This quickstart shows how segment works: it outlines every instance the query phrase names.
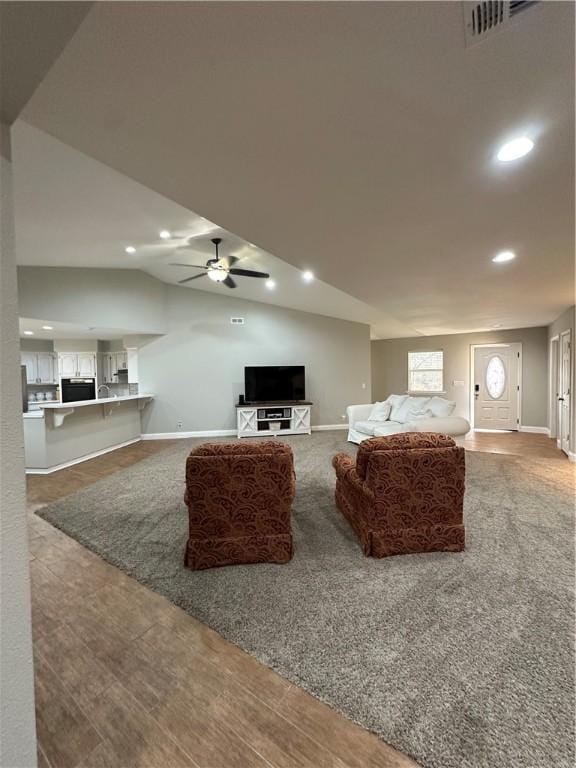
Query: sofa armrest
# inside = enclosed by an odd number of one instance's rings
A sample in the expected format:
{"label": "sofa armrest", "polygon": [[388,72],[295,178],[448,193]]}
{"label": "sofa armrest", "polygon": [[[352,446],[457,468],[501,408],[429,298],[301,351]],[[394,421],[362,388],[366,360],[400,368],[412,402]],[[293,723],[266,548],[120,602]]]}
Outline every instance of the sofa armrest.
{"label": "sofa armrest", "polygon": [[348,419],[348,423],[352,426],[356,422],[362,420],[367,420],[374,404],[369,403],[367,404],[351,405],[347,407],[346,411]]}
{"label": "sofa armrest", "polygon": [[410,422],[405,425],[410,431],[417,432],[430,432],[448,435],[449,436],[457,436],[464,435],[470,431],[470,424],[465,418],[457,416],[452,416],[448,417],[438,417],[419,419]]}

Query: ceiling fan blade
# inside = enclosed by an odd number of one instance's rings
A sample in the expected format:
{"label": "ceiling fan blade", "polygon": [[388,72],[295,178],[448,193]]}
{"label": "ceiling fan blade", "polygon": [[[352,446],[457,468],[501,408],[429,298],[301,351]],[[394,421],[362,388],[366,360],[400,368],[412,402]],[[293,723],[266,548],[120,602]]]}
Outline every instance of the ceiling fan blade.
{"label": "ceiling fan blade", "polygon": [[198,274],[188,278],[178,281],[179,284],[187,283],[187,282],[203,277],[207,275],[207,272],[203,272],[205,273]]}
{"label": "ceiling fan blade", "polygon": [[172,266],[185,267],[202,269],[204,270],[206,269],[206,265],[201,266],[185,263],[171,263],[168,265]]}
{"label": "ceiling fan blade", "polygon": [[230,274],[241,276],[249,277],[264,278],[269,278],[270,276],[268,273],[256,271],[241,269],[237,269],[233,268],[229,270]]}
{"label": "ceiling fan blade", "polygon": [[228,275],[224,281],[222,281],[223,284],[232,289],[236,287],[236,282]]}

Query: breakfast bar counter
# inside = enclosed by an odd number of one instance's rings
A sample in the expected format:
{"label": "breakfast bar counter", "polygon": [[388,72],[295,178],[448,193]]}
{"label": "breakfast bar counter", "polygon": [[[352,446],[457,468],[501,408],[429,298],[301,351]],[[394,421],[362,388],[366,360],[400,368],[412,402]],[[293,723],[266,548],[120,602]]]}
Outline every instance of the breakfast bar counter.
{"label": "breakfast bar counter", "polygon": [[71,402],[39,402],[39,408],[24,414],[24,425],[26,472],[36,474],[46,474],[140,440],[141,436],[141,412],[154,397],[151,393]]}

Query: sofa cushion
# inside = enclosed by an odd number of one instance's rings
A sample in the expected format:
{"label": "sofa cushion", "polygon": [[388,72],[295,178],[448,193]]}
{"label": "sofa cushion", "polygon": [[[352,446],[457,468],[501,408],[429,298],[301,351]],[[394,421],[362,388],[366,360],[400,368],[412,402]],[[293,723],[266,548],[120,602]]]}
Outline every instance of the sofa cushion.
{"label": "sofa cushion", "polygon": [[374,437],[382,437],[408,431],[408,425],[397,422],[387,421],[389,422],[380,423],[377,425],[373,433]]}
{"label": "sofa cushion", "polygon": [[361,443],[358,450],[356,461],[356,470],[359,477],[364,480],[367,474],[368,464],[372,452],[377,451],[435,448],[456,447],[453,438],[440,434],[405,431],[404,433],[394,434],[384,437],[375,437]]}
{"label": "sofa cushion", "polygon": [[432,412],[434,416],[439,418],[451,416],[456,406],[456,401],[451,401],[434,395],[430,400],[427,406]]}
{"label": "sofa cushion", "polygon": [[391,395],[387,398],[387,402],[391,405],[391,411],[389,417],[391,421],[399,421],[398,415],[404,403],[408,400],[409,396],[407,395]]}
{"label": "sofa cushion", "polygon": [[405,400],[401,404],[396,411],[395,416],[390,417],[401,423],[405,423],[409,420],[408,417],[410,412],[413,411],[417,413],[425,409],[428,405],[430,398],[428,397],[417,397],[407,396]]}
{"label": "sofa cushion", "polygon": [[421,419],[425,419],[434,418],[434,415],[429,408],[423,410],[413,409],[409,410],[404,423],[407,424]]}
{"label": "sofa cushion", "polygon": [[376,428],[381,426],[383,422],[377,421],[368,420],[359,421],[354,423],[354,429],[358,431],[367,435],[374,436]]}
{"label": "sofa cushion", "polygon": [[382,422],[388,420],[390,415],[391,409],[391,404],[386,401],[381,402],[376,402],[373,406],[368,418],[369,421],[377,421]]}

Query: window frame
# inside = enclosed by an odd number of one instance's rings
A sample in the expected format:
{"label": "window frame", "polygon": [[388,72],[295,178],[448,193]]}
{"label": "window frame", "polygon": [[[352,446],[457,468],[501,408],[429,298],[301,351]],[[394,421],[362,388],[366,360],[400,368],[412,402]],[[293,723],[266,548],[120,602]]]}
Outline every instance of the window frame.
{"label": "window frame", "polygon": [[[431,396],[436,395],[446,394],[446,391],[444,387],[444,348],[432,348],[428,349],[408,350],[407,357],[407,394],[414,395],[427,395]],[[435,372],[440,372],[441,376],[441,388],[437,390],[433,390],[411,389],[411,371],[422,370],[422,369],[411,368],[410,362],[411,358],[410,355],[427,354],[432,353],[440,353],[442,356],[442,368],[438,369],[423,369]]]}

